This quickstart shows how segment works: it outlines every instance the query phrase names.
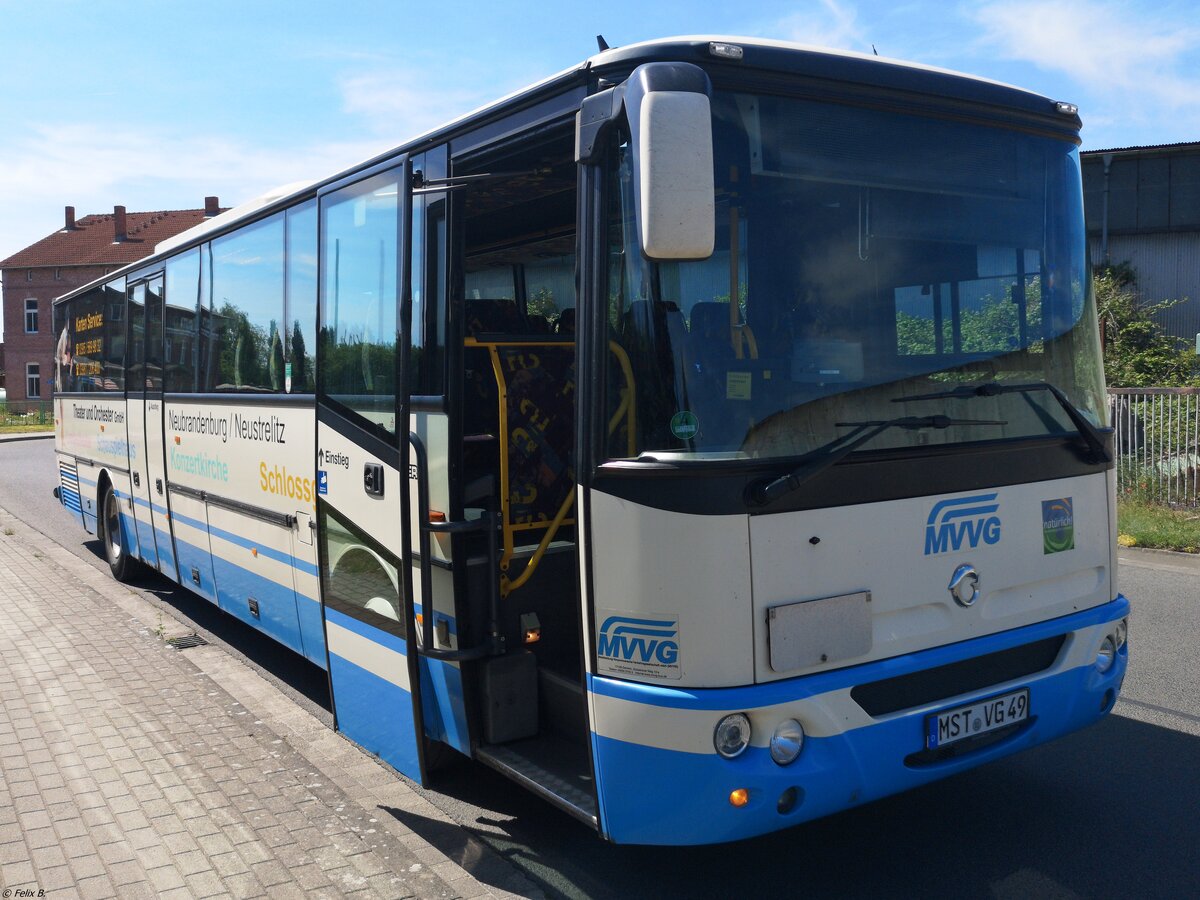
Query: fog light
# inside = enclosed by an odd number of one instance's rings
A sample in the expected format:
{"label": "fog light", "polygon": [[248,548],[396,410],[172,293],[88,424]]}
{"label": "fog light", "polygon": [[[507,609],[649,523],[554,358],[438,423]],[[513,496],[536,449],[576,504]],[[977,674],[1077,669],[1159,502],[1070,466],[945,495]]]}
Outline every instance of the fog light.
{"label": "fog light", "polygon": [[1125,645],[1127,641],[1128,625],[1128,620],[1124,619],[1116,626],[1115,637],[1115,645],[1118,650]]}
{"label": "fog light", "polygon": [[748,716],[743,713],[735,713],[723,717],[718,723],[714,732],[714,747],[723,758],[731,759],[741,754],[749,744],[751,733],[751,728]]}
{"label": "fog light", "polygon": [[802,748],[804,739],[804,731],[800,723],[793,719],[788,719],[779,723],[774,732],[770,741],[770,753],[773,761],[782,766],[792,763],[798,756]]}
{"label": "fog light", "polygon": [[1097,670],[1102,674],[1110,670],[1115,660],[1115,647],[1111,637],[1106,636],[1103,641],[1098,651],[1095,663]]}

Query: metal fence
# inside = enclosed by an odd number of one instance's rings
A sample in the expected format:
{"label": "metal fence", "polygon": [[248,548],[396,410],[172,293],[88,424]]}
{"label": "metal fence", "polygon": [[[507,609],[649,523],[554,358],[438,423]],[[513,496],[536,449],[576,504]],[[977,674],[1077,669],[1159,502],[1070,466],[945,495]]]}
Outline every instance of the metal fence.
{"label": "metal fence", "polygon": [[35,428],[54,424],[53,402],[48,400],[21,400],[0,402],[0,427],[10,431],[25,428]]}
{"label": "metal fence", "polygon": [[1200,506],[1200,388],[1109,388],[1108,395],[1110,425],[1114,426],[1119,494],[1136,499],[1175,506]]}

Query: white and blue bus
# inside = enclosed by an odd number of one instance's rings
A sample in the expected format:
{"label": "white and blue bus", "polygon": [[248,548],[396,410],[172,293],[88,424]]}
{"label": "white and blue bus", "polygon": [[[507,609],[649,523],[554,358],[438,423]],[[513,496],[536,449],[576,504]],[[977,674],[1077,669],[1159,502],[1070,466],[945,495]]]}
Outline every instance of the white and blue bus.
{"label": "white and blue bus", "polygon": [[616,48],[331,178],[285,189],[216,217],[57,303],[57,454],[62,504],[101,539],[116,578],[148,565],[326,669],[337,729],[415,781],[455,752],[498,770],[618,843],[704,844],[767,833],[947,776],[1077,730],[1111,710],[1126,672],[1129,604],[1116,588],[1114,466],[1084,230],[1077,109],[1013,87],[920,66],[769,41],[699,37]]}

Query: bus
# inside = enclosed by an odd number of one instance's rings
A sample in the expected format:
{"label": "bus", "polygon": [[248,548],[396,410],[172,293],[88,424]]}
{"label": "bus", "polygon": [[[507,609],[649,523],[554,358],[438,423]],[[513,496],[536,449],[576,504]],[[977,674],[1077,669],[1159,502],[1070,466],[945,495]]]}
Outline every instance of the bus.
{"label": "bus", "polygon": [[337,730],[417,783],[458,755],[495,769],[616,843],[691,845],[768,833],[943,778],[1080,729],[1112,710],[1126,670],[1129,603],[1116,589],[1114,462],[1084,228],[1077,107],[987,80],[911,64],[760,39],[681,37],[603,50],[580,64],[332,177],[275,191],[158,245],[153,254],[57,302],[56,445],[61,504],[100,540],[116,579],[148,566],[326,670]]}

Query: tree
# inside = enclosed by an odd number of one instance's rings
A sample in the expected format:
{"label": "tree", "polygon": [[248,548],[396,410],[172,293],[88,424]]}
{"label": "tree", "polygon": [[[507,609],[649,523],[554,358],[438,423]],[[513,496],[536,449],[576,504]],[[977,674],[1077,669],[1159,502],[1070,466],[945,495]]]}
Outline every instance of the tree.
{"label": "tree", "polygon": [[1178,301],[1169,300],[1147,305],[1141,304],[1137,295],[1135,273],[1128,263],[1096,269],[1093,282],[1104,349],[1105,376],[1108,385],[1114,387],[1183,386],[1200,383],[1197,377],[1196,355],[1185,348],[1185,341],[1167,335],[1153,318],[1154,314],[1175,305]]}

